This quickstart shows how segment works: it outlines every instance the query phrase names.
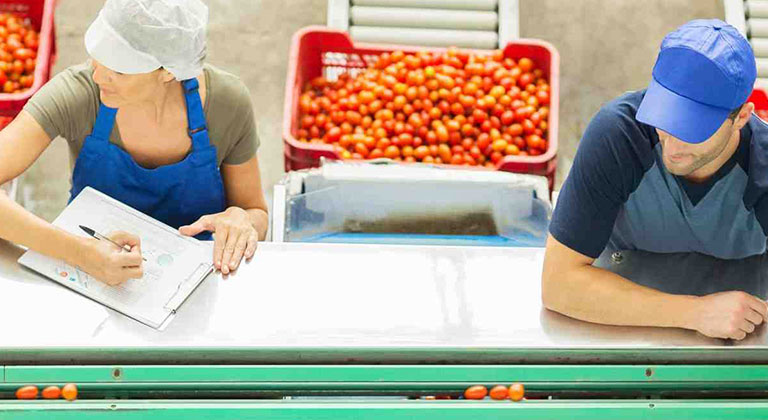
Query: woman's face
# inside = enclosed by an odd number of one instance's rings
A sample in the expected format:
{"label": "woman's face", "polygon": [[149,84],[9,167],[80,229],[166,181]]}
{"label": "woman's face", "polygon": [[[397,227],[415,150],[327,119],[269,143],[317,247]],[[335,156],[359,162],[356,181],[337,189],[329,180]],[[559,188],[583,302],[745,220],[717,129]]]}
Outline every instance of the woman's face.
{"label": "woman's face", "polygon": [[172,80],[173,76],[162,68],[149,73],[133,74],[124,74],[113,71],[95,60],[90,60],[93,71],[93,79],[100,89],[100,98],[102,103],[111,108],[119,108],[126,105],[138,103],[150,100],[157,95],[158,90],[166,83]]}

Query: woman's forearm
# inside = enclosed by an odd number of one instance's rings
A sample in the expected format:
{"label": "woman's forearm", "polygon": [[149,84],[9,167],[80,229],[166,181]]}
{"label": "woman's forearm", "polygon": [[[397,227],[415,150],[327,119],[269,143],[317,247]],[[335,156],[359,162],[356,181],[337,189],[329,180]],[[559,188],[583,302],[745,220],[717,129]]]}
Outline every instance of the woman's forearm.
{"label": "woman's forearm", "polygon": [[82,239],[59,228],[36,216],[11,199],[4,192],[0,191],[0,238],[22,245],[48,256],[62,260],[72,265],[77,265],[85,252],[85,245]]}
{"label": "woman's forearm", "polygon": [[267,211],[263,209],[259,208],[253,208],[249,209],[245,209],[251,219],[251,223],[256,230],[259,234],[259,241],[265,240],[267,232],[269,221],[269,217]]}

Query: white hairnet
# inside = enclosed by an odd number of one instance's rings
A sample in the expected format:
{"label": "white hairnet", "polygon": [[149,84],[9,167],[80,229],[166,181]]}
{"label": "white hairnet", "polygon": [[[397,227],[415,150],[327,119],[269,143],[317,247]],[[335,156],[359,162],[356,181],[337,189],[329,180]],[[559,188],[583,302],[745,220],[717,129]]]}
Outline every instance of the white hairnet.
{"label": "white hairnet", "polygon": [[184,80],[196,77],[201,73],[206,51],[206,28],[208,17],[208,8],[199,0],[107,0],[99,15],[89,28],[85,37],[86,48],[92,57],[114,71],[129,74],[145,73],[163,67],[173,74],[177,80]]}

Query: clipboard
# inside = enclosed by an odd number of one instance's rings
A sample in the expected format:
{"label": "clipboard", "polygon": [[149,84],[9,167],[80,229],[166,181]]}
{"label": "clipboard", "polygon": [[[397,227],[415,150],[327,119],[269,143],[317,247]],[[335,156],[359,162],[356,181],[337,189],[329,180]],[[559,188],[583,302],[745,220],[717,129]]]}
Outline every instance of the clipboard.
{"label": "clipboard", "polygon": [[73,234],[85,236],[78,226],[84,220],[97,231],[107,234],[112,231],[122,230],[137,234],[142,242],[142,254],[147,260],[143,266],[145,275],[140,279],[130,280],[118,286],[110,286],[92,277],[80,269],[33,251],[28,251],[17,261],[22,265],[56,282],[101,304],[155,329],[162,330],[171,322],[180,307],[191,294],[214,269],[210,243],[181,235],[178,231],[88,186],[74,199],[56,219],[53,224]]}

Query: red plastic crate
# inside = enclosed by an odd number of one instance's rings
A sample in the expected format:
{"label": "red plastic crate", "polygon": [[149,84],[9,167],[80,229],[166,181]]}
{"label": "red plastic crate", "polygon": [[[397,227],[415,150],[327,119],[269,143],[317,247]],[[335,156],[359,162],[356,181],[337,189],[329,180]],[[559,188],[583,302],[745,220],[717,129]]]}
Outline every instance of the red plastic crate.
{"label": "red plastic crate", "polygon": [[16,116],[27,102],[49,79],[56,55],[54,16],[55,0],[12,0],[8,1],[2,0],[0,4],[0,12],[11,12],[29,18],[34,28],[39,32],[40,38],[36,61],[33,86],[24,92],[7,94],[0,92],[0,116]]}
{"label": "red plastic crate", "polygon": [[[299,126],[299,98],[305,85],[309,80],[322,75],[331,80],[335,80],[339,74],[346,72],[354,74],[375,63],[381,53],[402,50],[407,53],[422,51],[442,52],[444,48],[354,43],[346,32],[319,26],[302,28],[294,34],[290,53],[284,105],[283,136],[286,171],[319,166],[320,158],[335,159],[341,158],[330,145],[311,144],[298,141],[294,136]],[[548,150],[540,156],[507,156],[497,164],[497,170],[547,176],[552,190],[555,174],[558,131],[559,89],[559,54],[552,45],[544,41],[529,39],[518,39],[504,47],[504,56],[516,59],[527,57],[534,61],[537,67],[542,69],[550,84],[550,110],[548,120]],[[486,54],[489,52],[477,50],[476,54]]]}
{"label": "red plastic crate", "polygon": [[768,95],[761,89],[757,88],[753,90],[750,96],[747,100],[747,102],[751,102],[755,105],[755,110],[768,110]]}

